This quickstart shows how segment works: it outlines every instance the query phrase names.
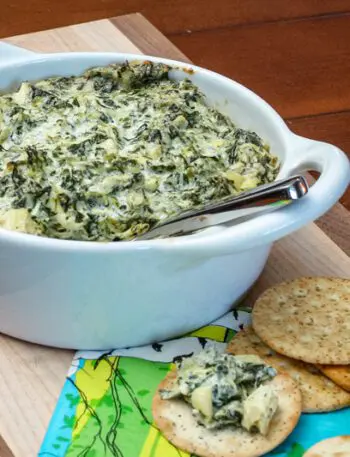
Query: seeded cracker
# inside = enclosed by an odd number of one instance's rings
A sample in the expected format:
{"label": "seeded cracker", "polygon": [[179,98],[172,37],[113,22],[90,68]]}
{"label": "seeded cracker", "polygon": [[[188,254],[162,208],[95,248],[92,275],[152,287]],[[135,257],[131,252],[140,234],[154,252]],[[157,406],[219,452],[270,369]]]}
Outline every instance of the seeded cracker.
{"label": "seeded cracker", "polygon": [[294,379],[301,391],[302,397],[302,411],[308,413],[325,412],[340,409],[350,405],[350,394],[321,374],[317,368],[313,365],[289,358],[277,353],[264,344],[258,336],[254,333],[253,329],[249,327],[238,333],[228,345],[227,352],[237,355],[244,354],[255,354],[262,358],[264,362],[275,369],[280,372],[286,372]]}
{"label": "seeded cracker", "polygon": [[318,367],[322,372],[325,375],[329,378],[335,383],[344,389],[350,392],[350,366],[340,365],[339,366],[335,365],[319,365]]}
{"label": "seeded cracker", "polygon": [[287,356],[307,362],[317,364],[346,365],[350,364],[350,280],[338,278],[300,278],[289,282],[282,283],[265,291],[255,303],[252,315],[254,330],[267,345],[276,351]]}
{"label": "seeded cracker", "polygon": [[320,442],[315,445],[306,452],[303,457],[350,457],[350,434],[345,436],[340,436],[327,439]]}
{"label": "seeded cracker", "polygon": [[[284,374],[279,374],[270,382],[278,396],[279,408],[271,422],[267,436],[249,433],[242,429],[235,429],[228,427],[218,430],[209,430],[199,425],[192,414],[191,407],[184,400],[162,400],[158,391],[153,400],[152,410],[155,423],[166,438],[177,447],[201,457],[258,457],[278,446],[290,434],[297,424],[301,411],[301,399],[300,392],[291,378]],[[170,372],[157,388],[171,390],[176,378],[175,372]]]}

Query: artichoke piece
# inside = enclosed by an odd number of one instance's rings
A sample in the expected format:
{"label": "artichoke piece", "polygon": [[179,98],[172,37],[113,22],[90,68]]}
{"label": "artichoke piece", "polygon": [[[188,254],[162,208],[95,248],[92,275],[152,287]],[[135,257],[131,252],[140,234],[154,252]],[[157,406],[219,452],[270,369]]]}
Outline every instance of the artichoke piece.
{"label": "artichoke piece", "polygon": [[213,416],[212,390],[211,386],[202,386],[197,388],[192,392],[191,399],[191,403],[193,407],[197,410],[204,416],[210,420]]}
{"label": "artichoke piece", "polygon": [[262,385],[252,393],[243,403],[243,415],[242,426],[249,431],[259,431],[263,436],[267,434],[271,420],[277,409],[278,405],[278,399],[272,388],[266,385]]}

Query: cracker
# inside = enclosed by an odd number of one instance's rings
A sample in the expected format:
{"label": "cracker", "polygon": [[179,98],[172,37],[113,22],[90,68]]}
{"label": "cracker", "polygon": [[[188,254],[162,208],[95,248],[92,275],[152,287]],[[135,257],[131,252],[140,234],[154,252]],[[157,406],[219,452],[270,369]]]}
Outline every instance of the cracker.
{"label": "cracker", "polygon": [[318,367],[322,372],[324,374],[329,378],[335,383],[344,389],[350,392],[350,366],[342,365],[319,365]]}
{"label": "cracker", "polygon": [[346,365],[350,364],[350,280],[337,278],[301,278],[288,282],[282,283],[265,291],[258,299],[254,306],[252,316],[254,330],[267,345],[276,351],[292,358],[315,364],[336,364]]}
{"label": "cracker", "polygon": [[256,335],[250,326],[241,331],[232,339],[227,348],[227,352],[237,355],[242,354],[255,354],[259,356],[269,365],[273,367],[278,371],[288,373],[297,383],[302,395],[302,411],[308,413],[327,412],[343,408],[350,405],[350,394],[321,374],[317,368],[313,365],[289,358],[275,352],[263,343],[261,339]]}
{"label": "cracker", "polygon": [[[252,434],[240,428],[227,427],[220,430],[209,430],[199,425],[192,414],[191,407],[184,400],[161,400],[158,390],[153,400],[152,410],[155,423],[166,438],[177,447],[201,457],[258,457],[279,445],[290,434],[297,424],[301,411],[301,397],[300,392],[293,380],[288,375],[280,374],[270,381],[279,399],[279,407],[271,422],[269,432],[266,436],[258,434]],[[176,372],[170,372],[162,382],[158,389],[168,389],[172,387],[176,379]]]}
{"label": "cracker", "polygon": [[304,457],[350,457],[350,435],[345,435],[326,439],[316,444],[309,449],[304,455]]}

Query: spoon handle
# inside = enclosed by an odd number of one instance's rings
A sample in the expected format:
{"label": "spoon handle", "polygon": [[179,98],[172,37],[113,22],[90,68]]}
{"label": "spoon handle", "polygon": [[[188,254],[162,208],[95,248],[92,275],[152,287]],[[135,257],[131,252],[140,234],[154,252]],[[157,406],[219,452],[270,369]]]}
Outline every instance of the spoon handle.
{"label": "spoon handle", "polygon": [[277,209],[303,197],[308,191],[308,184],[304,177],[300,175],[291,177],[261,186],[233,197],[231,196],[219,201],[205,205],[197,209],[182,212],[159,223],[148,232],[136,238],[135,240],[149,240],[158,237],[181,235],[185,235],[204,228],[225,223],[238,223],[262,213]]}

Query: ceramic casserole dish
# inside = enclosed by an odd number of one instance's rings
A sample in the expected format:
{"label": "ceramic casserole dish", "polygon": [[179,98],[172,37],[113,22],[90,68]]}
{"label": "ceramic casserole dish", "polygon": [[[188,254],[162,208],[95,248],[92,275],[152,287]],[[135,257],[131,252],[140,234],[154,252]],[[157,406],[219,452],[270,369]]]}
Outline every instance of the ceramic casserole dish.
{"label": "ceramic casserole dish", "polygon": [[208,102],[230,116],[238,126],[254,130],[270,144],[271,151],[279,157],[282,164],[278,178],[282,178],[301,170],[318,170],[321,177],[300,202],[236,226],[208,229],[197,235],[148,241],[103,243],[52,239],[0,229],[0,332],[29,341],[53,346],[82,349],[102,349],[140,345],[173,337],[208,323],[226,312],[252,285],[263,269],[273,242],[321,216],[337,201],[347,188],[350,176],[349,162],[344,153],[335,146],[300,137],[292,133],[278,114],[265,101],[243,86],[227,78],[210,71],[193,66],[193,73],[185,72],[180,68],[188,69],[188,64],[152,57],[110,53],[65,53],[46,55],[34,53],[0,42],[0,90],[4,92],[18,86],[24,80],[38,80],[53,76],[78,75],[90,67],[143,59],[164,63],[181,69],[170,72],[173,78],[190,78],[206,95]]}

